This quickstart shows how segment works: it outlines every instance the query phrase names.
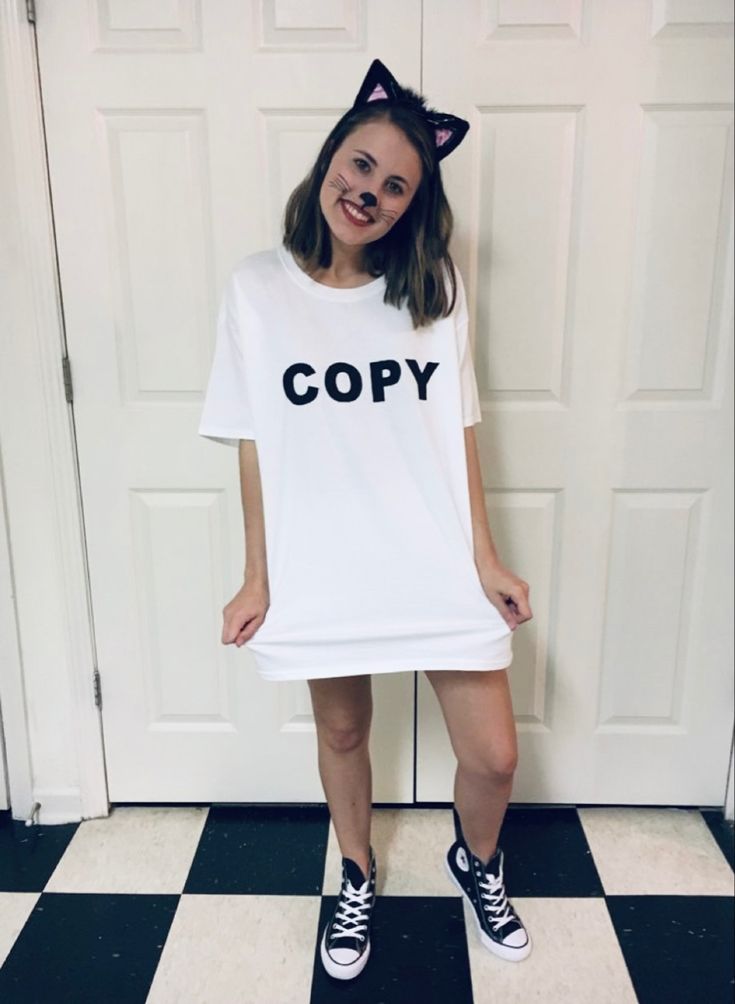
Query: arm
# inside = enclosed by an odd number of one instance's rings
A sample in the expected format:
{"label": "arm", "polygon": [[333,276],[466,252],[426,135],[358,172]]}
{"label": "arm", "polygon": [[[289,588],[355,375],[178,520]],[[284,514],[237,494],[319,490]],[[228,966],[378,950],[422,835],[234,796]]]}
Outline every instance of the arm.
{"label": "arm", "polygon": [[267,573],[265,529],[261,483],[256,444],[255,440],[239,440],[239,462],[240,482],[246,544],[246,558],[244,576],[245,582],[254,582],[267,587]]}
{"label": "arm", "polygon": [[491,534],[487,516],[481,470],[474,427],[471,425],[464,428],[465,443],[471,511],[474,554],[475,561],[478,567],[500,562]]}
{"label": "arm", "polygon": [[531,619],[532,613],[528,601],[529,585],[505,567],[500,560],[492,538],[487,516],[483,483],[474,426],[464,426],[464,437],[471,512],[474,558],[482,586],[488,598],[496,607],[510,627],[514,629],[522,622]]}
{"label": "arm", "polygon": [[246,547],[246,556],[243,585],[223,610],[222,644],[235,643],[239,648],[252,638],[264,621],[270,602],[266,554],[265,529],[260,473],[255,439],[240,440],[238,445],[240,480]]}

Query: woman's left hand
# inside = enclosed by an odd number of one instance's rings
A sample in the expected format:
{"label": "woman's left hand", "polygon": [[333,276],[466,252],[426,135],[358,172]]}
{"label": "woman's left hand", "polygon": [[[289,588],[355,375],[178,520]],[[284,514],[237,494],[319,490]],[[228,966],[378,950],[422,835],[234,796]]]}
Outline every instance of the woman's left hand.
{"label": "woman's left hand", "polygon": [[478,571],[483,590],[488,598],[498,610],[503,618],[513,631],[521,623],[531,619],[533,615],[528,601],[529,584],[508,569],[498,561],[478,566]]}

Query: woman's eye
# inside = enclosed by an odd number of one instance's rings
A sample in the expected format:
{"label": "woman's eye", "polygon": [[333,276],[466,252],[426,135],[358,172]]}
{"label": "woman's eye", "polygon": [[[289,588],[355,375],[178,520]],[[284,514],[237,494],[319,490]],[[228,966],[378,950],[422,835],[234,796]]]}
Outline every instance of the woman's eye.
{"label": "woman's eye", "polygon": [[[403,194],[402,186],[395,182],[391,182],[392,187],[393,194],[399,195]],[[361,170],[363,165],[369,167],[368,162],[361,158],[356,158],[355,163]]]}

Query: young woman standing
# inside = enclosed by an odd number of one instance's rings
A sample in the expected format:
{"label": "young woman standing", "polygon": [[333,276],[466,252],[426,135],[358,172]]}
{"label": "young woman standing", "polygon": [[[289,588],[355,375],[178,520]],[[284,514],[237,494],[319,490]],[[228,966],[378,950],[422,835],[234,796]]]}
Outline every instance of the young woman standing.
{"label": "young woman standing", "polygon": [[512,787],[518,747],[506,669],[512,661],[512,632],[531,617],[528,584],[500,562],[489,531],[473,425],[482,419],[470,346],[465,285],[447,250],[454,220],[441,183],[440,161],[460,143],[470,126],[465,120],[427,108],[425,99],[397,82],[380,60],[373,61],[353,105],[328,135],[307,178],[292,193],[285,211],[283,241],[278,247],[249,255],[236,265],[227,283],[218,318],[216,347],[199,433],[239,448],[246,542],[245,583],[225,608],[222,641],[247,646],[263,679],[308,681],[317,730],[319,770],[342,855],[342,884],[334,914],[321,935],[321,958],[327,973],[348,980],[363,970],[370,953],[370,925],[375,896],[376,858],[370,839],[372,780],[368,744],[372,713],[371,674],[423,670],[436,692],[457,760],[453,813],[456,838],[444,860],[449,876],[472,906],[482,944],[501,957],[519,961],[531,952],[531,939],[504,892],[502,849],[496,843]]}

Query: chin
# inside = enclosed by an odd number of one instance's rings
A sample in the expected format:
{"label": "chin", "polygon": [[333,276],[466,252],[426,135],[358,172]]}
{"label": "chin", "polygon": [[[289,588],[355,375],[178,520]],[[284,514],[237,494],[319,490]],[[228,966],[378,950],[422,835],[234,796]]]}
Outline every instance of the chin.
{"label": "chin", "polygon": [[347,246],[355,246],[368,244],[379,238],[382,234],[367,233],[363,234],[349,232],[345,233],[340,229],[331,226],[329,227],[332,238]]}

